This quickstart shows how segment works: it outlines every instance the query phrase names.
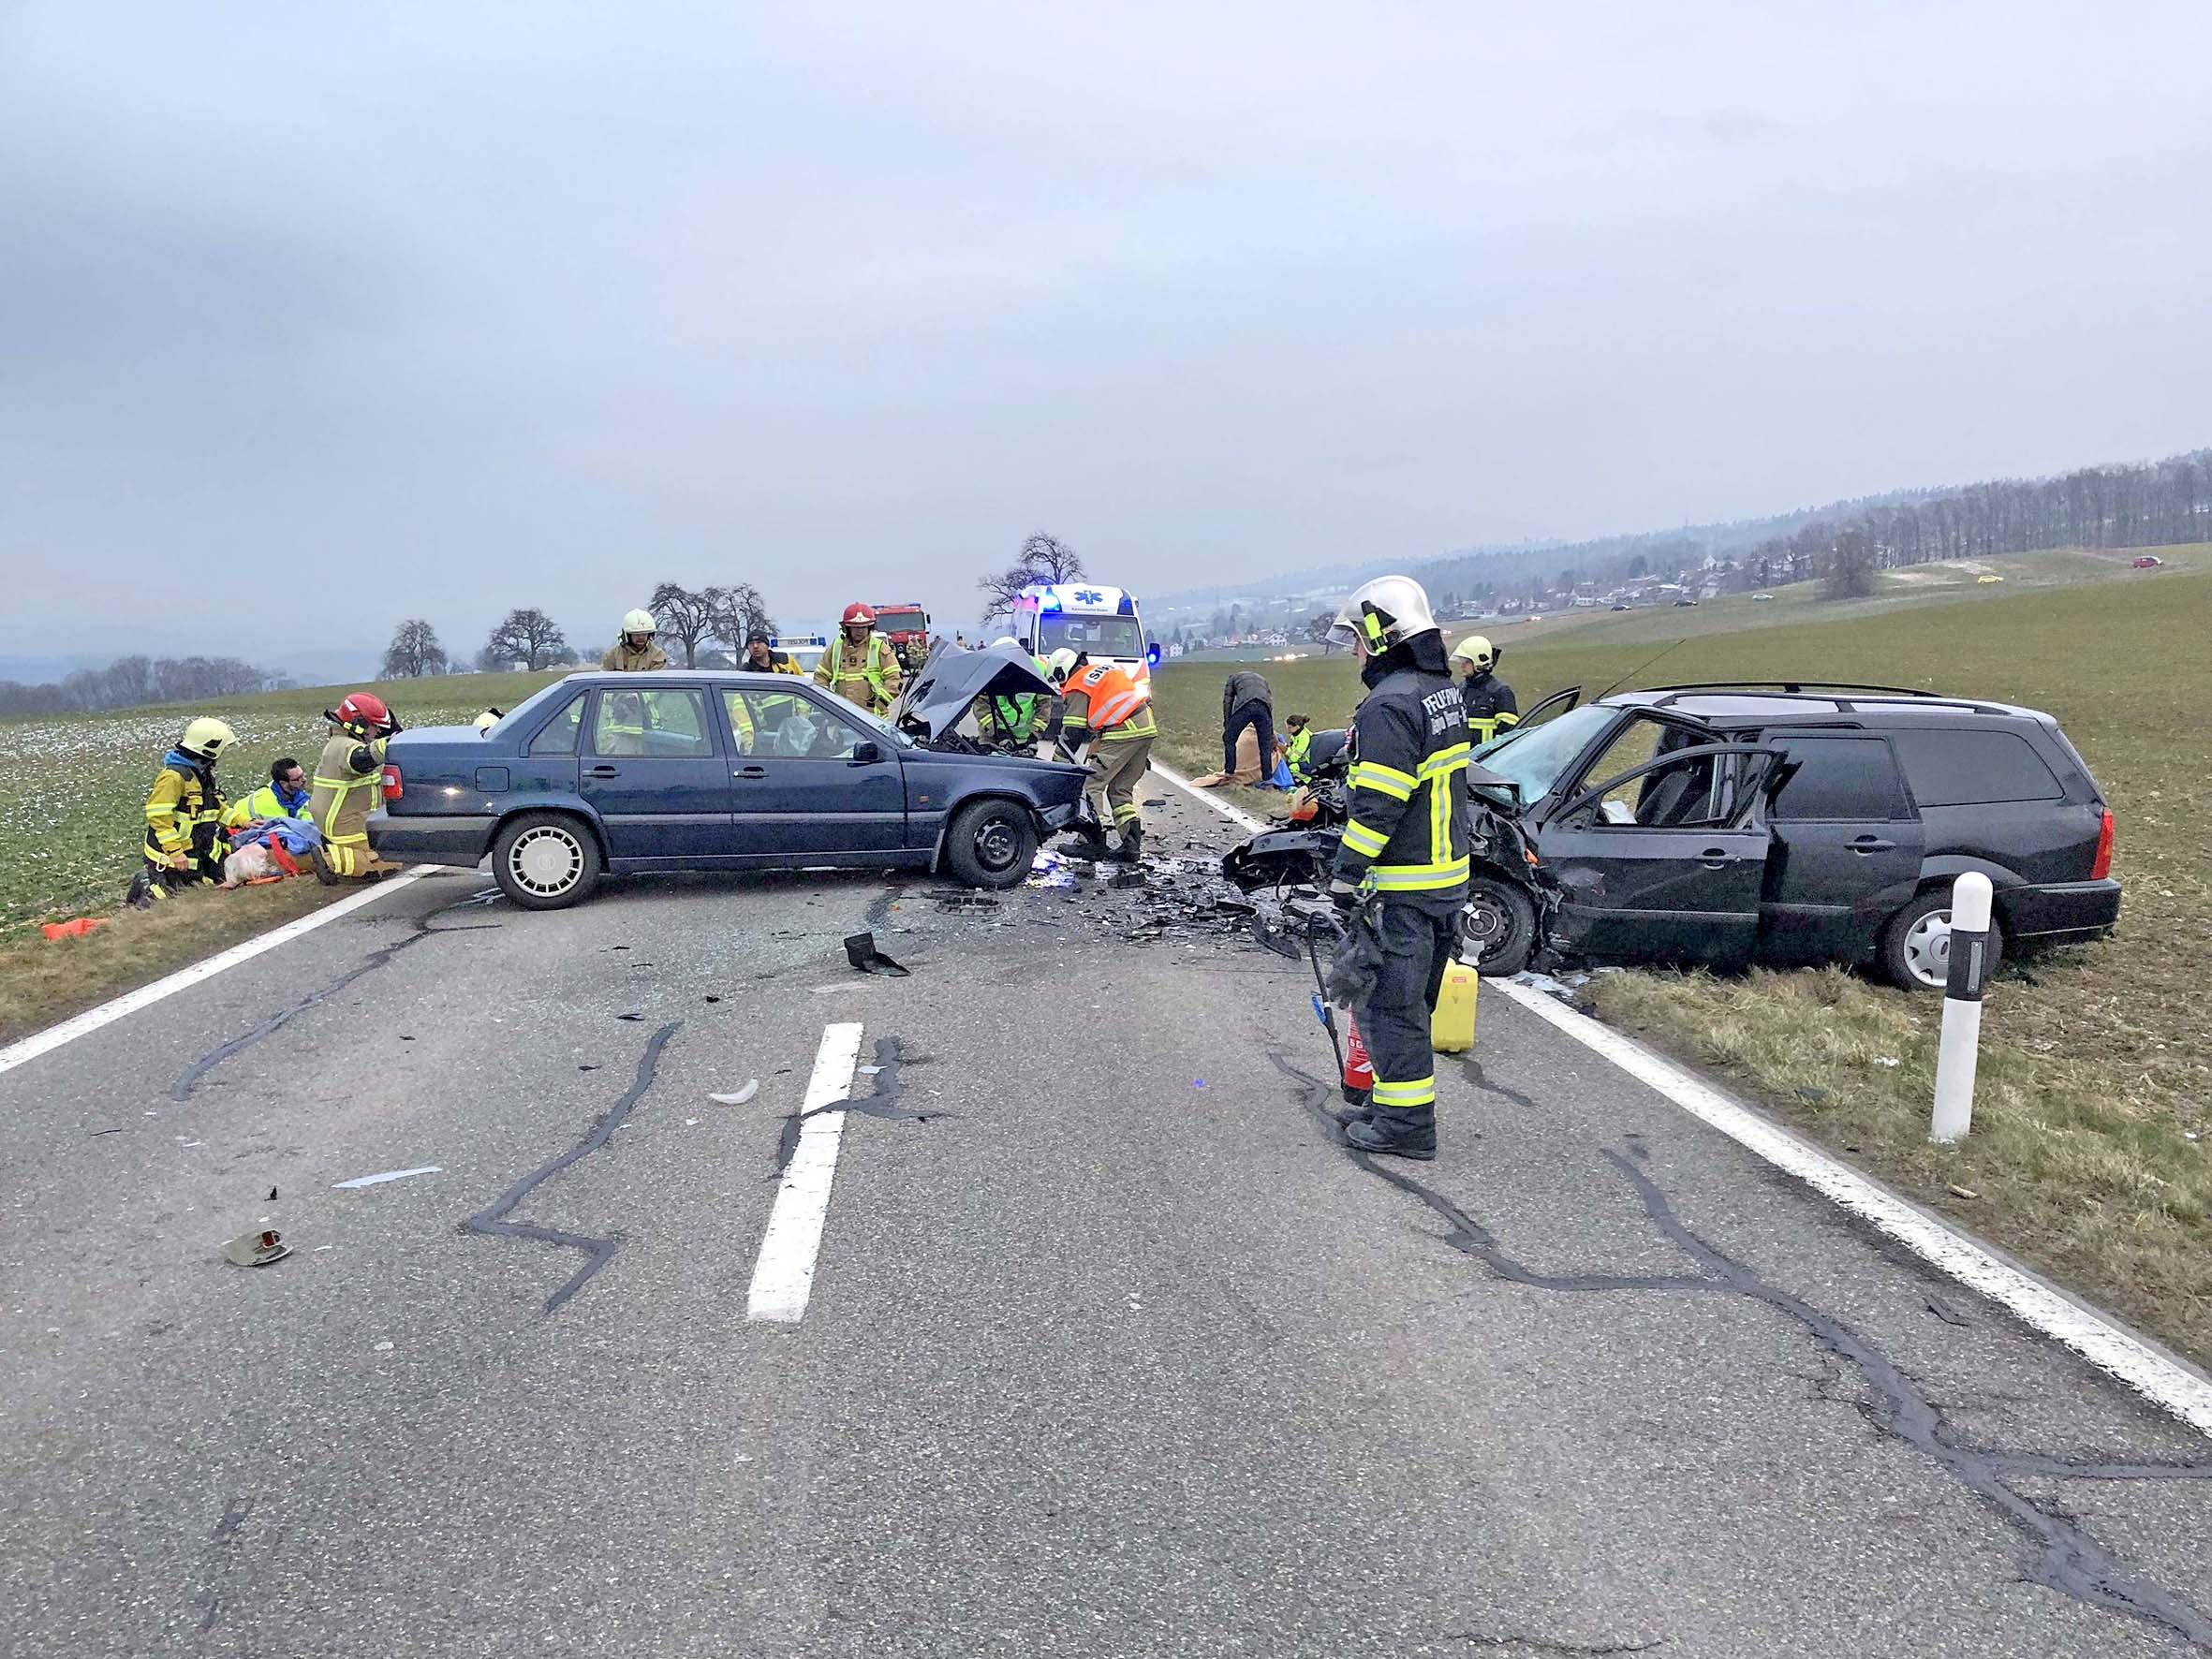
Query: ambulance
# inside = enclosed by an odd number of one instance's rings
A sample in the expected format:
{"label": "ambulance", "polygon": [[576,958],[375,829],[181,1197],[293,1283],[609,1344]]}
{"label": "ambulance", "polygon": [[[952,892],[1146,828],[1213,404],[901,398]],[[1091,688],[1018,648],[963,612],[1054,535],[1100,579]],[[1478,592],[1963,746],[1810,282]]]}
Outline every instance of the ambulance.
{"label": "ambulance", "polygon": [[1150,668],[1159,660],[1160,647],[1147,640],[1135,598],[1119,588],[1079,580],[1024,587],[1014,598],[1009,631],[1033,654],[1045,659],[1062,647],[1086,653],[1093,662],[1113,661],[1141,683],[1149,683]]}

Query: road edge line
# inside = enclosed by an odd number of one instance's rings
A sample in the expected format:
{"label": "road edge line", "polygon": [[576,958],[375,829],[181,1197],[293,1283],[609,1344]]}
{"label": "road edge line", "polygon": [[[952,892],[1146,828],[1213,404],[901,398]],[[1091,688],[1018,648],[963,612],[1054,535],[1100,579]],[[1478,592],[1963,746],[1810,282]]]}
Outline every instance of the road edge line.
{"label": "road edge line", "polygon": [[[1869,1225],[1952,1279],[1972,1288],[2189,1426],[2212,1437],[2212,1379],[2076,1297],[1927,1211],[1628,1035],[1540,991],[1501,978],[1484,982],[1684,1110]],[[1154,761],[1154,771],[1223,816],[1257,833],[1265,823],[1200,789],[1171,769]]]}
{"label": "road edge line", "polygon": [[772,1207],[748,1288],[746,1318],[749,1323],[800,1324],[809,1302],[847,1112],[823,1109],[848,1100],[859,1059],[862,1021],[827,1023],[799,1112],[799,1135]]}
{"label": "road edge line", "polygon": [[264,932],[0,1049],[0,1074],[5,1074],[66,1044],[352,912],[442,869],[441,865],[418,865],[375,884],[363,890]]}

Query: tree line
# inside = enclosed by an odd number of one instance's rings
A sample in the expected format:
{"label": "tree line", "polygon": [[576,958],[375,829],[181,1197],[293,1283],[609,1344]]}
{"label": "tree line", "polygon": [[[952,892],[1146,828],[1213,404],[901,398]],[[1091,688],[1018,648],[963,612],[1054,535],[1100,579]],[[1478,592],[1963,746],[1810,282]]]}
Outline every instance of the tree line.
{"label": "tree line", "polygon": [[291,680],[234,658],[196,656],[165,659],[134,654],[118,659],[103,668],[78,669],[57,682],[33,684],[0,680],[0,716],[96,712],[144,705],[191,701],[290,687]]}
{"label": "tree line", "polygon": [[[674,581],[657,583],[645,608],[655,616],[663,650],[687,668],[734,661],[753,631],[775,632],[775,623],[758,586],[743,581],[691,590]],[[514,608],[490,632],[471,661],[475,671],[540,670],[588,660],[588,654],[568,643],[564,630],[541,607]],[[420,678],[465,671],[426,619],[409,618],[398,624],[382,659],[380,677],[386,680]],[[612,644],[616,631],[609,629],[607,643]]]}

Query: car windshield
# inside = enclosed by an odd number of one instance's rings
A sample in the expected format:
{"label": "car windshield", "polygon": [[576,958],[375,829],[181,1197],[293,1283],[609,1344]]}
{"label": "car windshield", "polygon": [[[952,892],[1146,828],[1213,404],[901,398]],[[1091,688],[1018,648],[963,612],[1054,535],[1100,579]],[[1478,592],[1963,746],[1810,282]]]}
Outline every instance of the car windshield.
{"label": "car windshield", "polygon": [[1036,653],[1048,656],[1056,649],[1067,648],[1100,656],[1132,660],[1143,657],[1145,647],[1141,624],[1135,617],[1044,612],[1039,619],[1040,642]]}
{"label": "car windshield", "polygon": [[[1475,759],[1483,767],[1516,785],[1522,803],[1532,802],[1546,794],[1559,774],[1600,730],[1619,713],[1618,710],[1591,703],[1533,727],[1515,729],[1475,751]],[[1502,791],[1477,785],[1479,791],[1494,800],[1502,800]]]}
{"label": "car windshield", "polygon": [[544,710],[556,696],[564,697],[574,695],[575,688],[564,678],[540,688],[522,702],[505,712],[501,719],[486,731],[486,736],[501,735],[513,730],[529,716]]}

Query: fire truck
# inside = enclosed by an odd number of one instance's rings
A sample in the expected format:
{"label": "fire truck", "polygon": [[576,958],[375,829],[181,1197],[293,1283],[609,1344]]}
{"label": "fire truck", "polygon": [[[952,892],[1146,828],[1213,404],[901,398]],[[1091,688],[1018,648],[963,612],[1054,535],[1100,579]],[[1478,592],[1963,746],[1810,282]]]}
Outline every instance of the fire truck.
{"label": "fire truck", "polygon": [[910,671],[920,667],[928,651],[930,620],[928,613],[918,604],[899,603],[870,606],[877,615],[877,630],[891,643],[904,669]]}

